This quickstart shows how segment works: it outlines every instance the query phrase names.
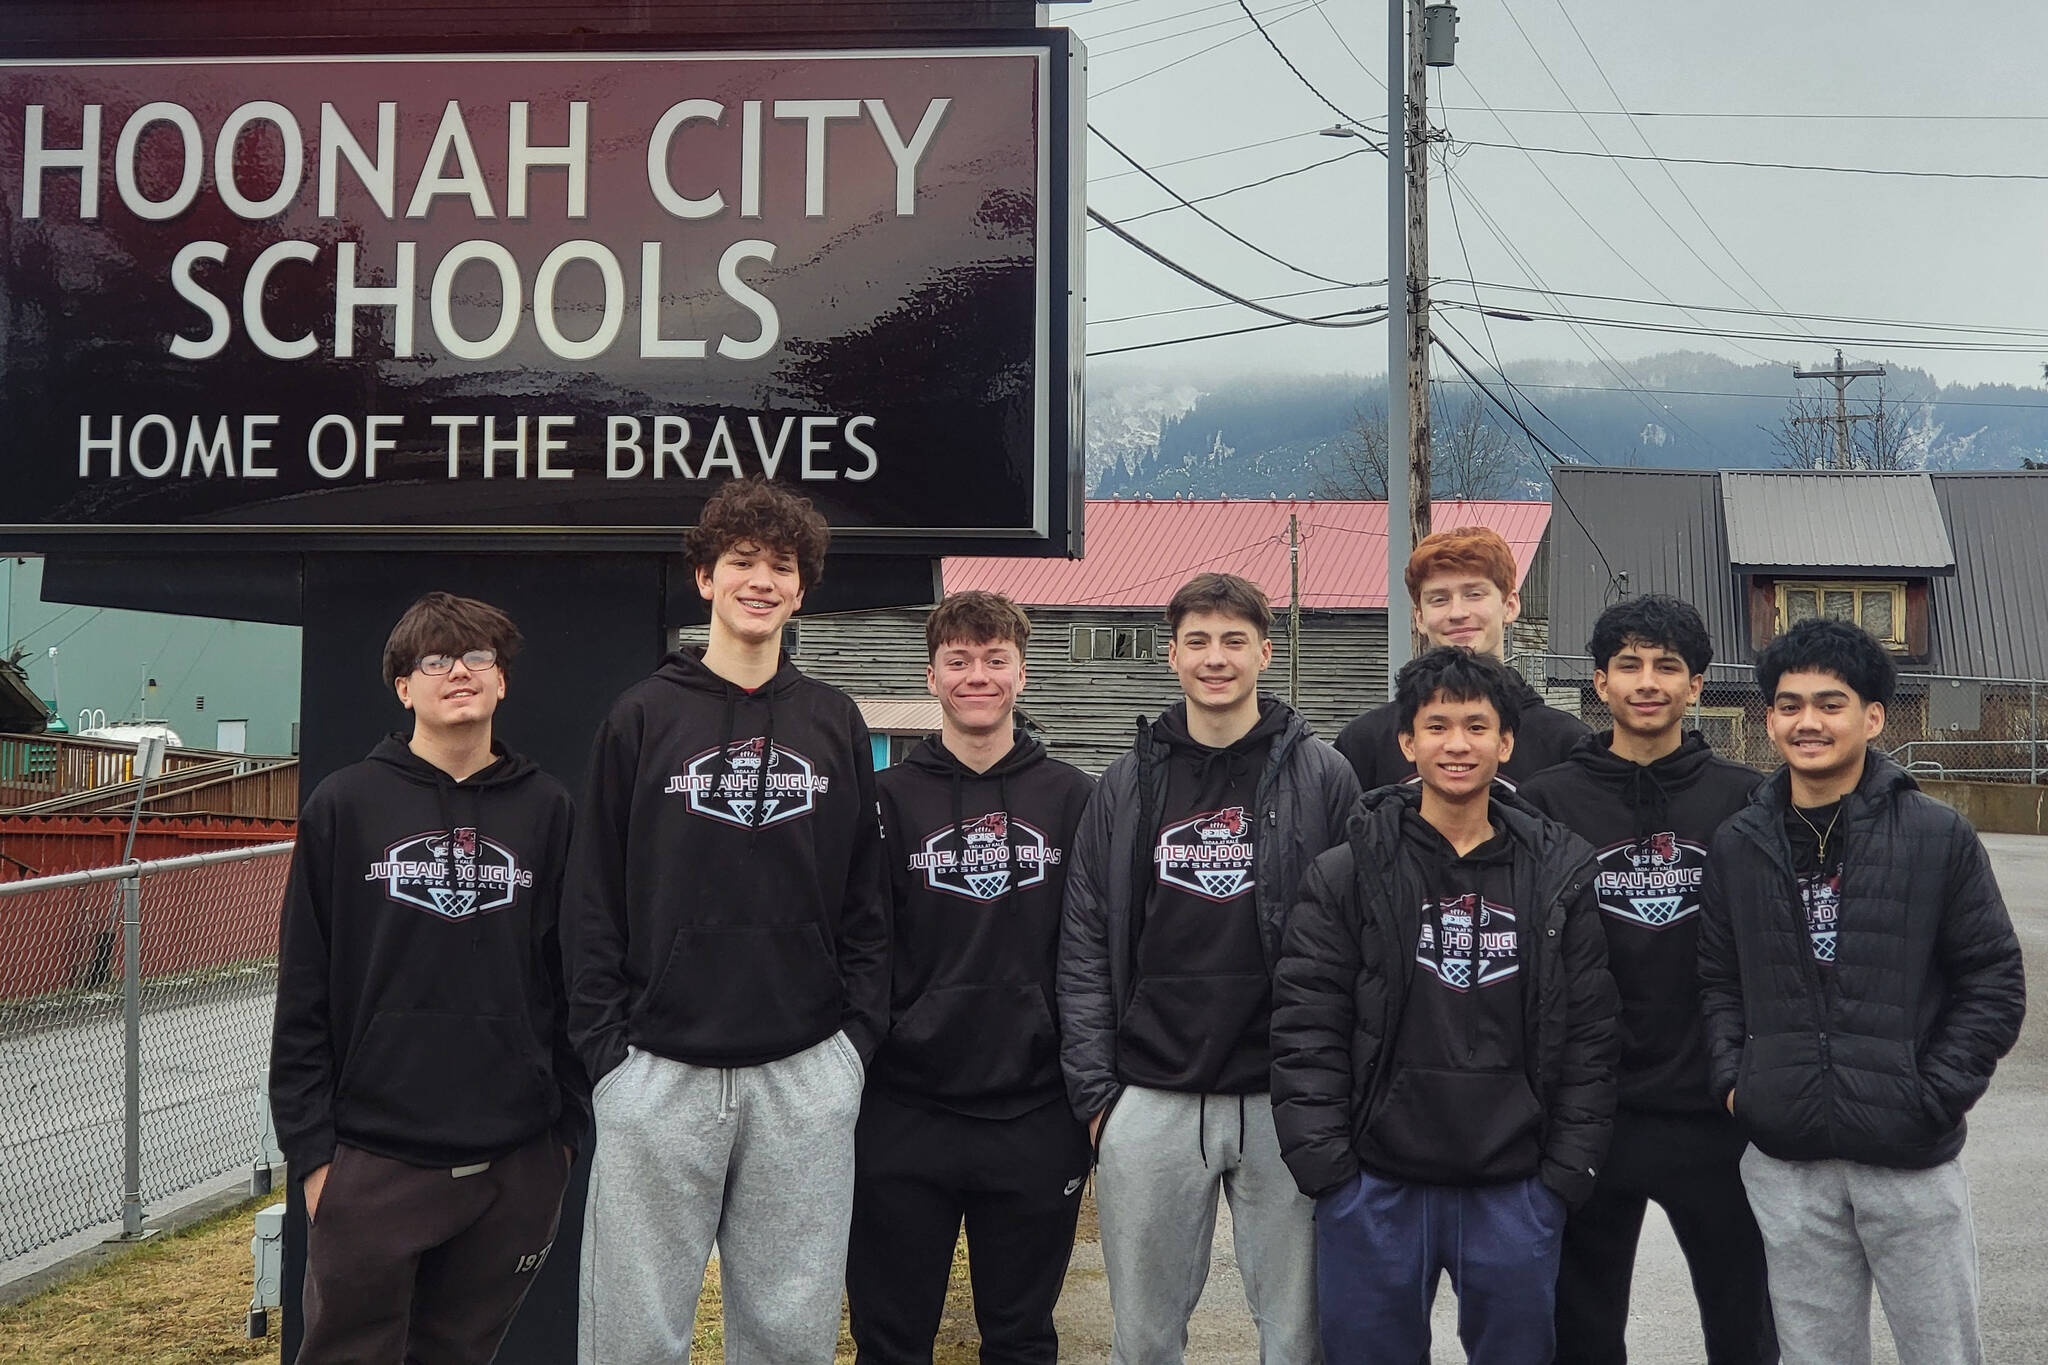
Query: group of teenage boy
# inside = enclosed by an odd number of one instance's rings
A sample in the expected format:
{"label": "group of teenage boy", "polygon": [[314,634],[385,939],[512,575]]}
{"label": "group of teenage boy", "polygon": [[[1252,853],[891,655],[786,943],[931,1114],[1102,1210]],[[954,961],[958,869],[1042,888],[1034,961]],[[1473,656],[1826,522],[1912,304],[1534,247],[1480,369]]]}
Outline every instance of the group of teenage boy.
{"label": "group of teenage boy", "polygon": [[1258,683],[1272,656],[1270,605],[1245,579],[1202,573],[1165,610],[1182,697],[1093,781],[1016,724],[1031,624],[1007,597],[960,592],[929,613],[927,681],[944,726],[878,777],[858,707],[782,653],[782,629],[821,575],[830,531],[808,502],[772,482],[739,480],[713,497],[686,542],[710,631],[619,698],[597,732],[581,801],[492,737],[520,635],[488,604],[432,592],[392,630],[382,668],[413,725],[321,784],[305,805],[285,911],[270,1102],[310,1219],[302,1362],[488,1362],[553,1241],[569,1167],[587,1150],[578,1354],[587,1365],[688,1360],[707,1260],[718,1249],[727,1362],[829,1362],[844,1292],[863,1365],[931,1361],[962,1227],[984,1363],[1055,1361],[1054,1313],[1091,1170],[1119,1365],[1180,1361],[1207,1276],[1219,1194],[1228,1201],[1244,1291],[1269,1365],[1425,1362],[1437,1281],[1449,1275],[1468,1359],[1499,1365],[1622,1361],[1636,1242],[1649,1200],[1666,1211],[1693,1278],[1708,1362],[1867,1363],[1873,1283],[1905,1365],[1981,1360],[1963,1119],[2016,1039],[2025,1007],[2020,947],[1974,831],[1874,747],[1895,682],[1891,656],[1853,624],[1804,621],[1764,648],[1755,666],[1782,766],[1769,778],[1717,755],[1685,723],[1713,654],[1698,611],[1667,596],[1630,597],[1600,616],[1590,646],[1607,732],[1552,709],[1499,659],[1518,606],[1515,558],[1494,532],[1466,527],[1425,538],[1405,576],[1429,650],[1399,671],[1391,699],[1327,743]]}

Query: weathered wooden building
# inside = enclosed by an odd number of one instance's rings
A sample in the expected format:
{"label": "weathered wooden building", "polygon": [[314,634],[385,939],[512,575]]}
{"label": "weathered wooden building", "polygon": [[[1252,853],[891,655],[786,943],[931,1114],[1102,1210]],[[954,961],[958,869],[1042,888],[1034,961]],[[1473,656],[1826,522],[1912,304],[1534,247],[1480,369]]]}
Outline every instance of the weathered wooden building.
{"label": "weathered wooden building", "polygon": [[[1290,695],[1319,735],[1332,739],[1345,723],[1386,696],[1386,523],[1384,502],[1234,501],[1090,501],[1086,559],[948,559],[943,570],[946,591],[976,588],[1005,592],[1028,608],[1034,626],[1022,709],[1056,756],[1097,773],[1129,746],[1137,717],[1154,717],[1180,697],[1169,665],[1162,608],[1178,586],[1199,571],[1232,572],[1262,585],[1275,608],[1274,655],[1263,689],[1284,699]],[[873,704],[926,698],[923,607],[797,618],[793,654],[801,667],[869,704],[871,717],[909,713]],[[1513,548],[1525,583],[1546,550],[1549,506],[1540,502],[1439,503],[1433,512],[1436,526],[1487,525],[1500,532]],[[1288,610],[1294,568],[1300,581],[1299,651],[1288,631]],[[910,735],[899,729],[877,755],[899,755]],[[1524,614],[1542,615],[1543,604],[1533,601]]]}

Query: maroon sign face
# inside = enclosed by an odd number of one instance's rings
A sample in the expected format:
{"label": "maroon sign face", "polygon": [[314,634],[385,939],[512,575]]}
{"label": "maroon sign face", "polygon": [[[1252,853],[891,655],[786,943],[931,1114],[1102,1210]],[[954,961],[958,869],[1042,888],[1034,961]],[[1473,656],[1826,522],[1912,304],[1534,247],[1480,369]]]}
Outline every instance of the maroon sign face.
{"label": "maroon sign face", "polygon": [[1068,195],[1070,53],[1052,37],[1028,46],[729,54],[605,53],[47,61],[0,64],[0,522],[12,546],[114,531],[244,533],[269,545],[375,535],[577,536],[594,545],[668,545],[722,480],[761,471],[800,486],[844,533],[954,549],[1065,551],[1079,466],[1077,197]]}

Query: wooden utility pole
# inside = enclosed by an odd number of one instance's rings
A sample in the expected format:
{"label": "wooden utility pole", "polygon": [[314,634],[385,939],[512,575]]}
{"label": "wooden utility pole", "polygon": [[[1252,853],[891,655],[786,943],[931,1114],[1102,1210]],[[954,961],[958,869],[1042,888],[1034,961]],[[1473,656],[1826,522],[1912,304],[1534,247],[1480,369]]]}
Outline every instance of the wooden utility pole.
{"label": "wooden utility pole", "polygon": [[1851,465],[1850,423],[1857,420],[1875,420],[1875,414],[1850,414],[1847,409],[1846,396],[1848,386],[1856,377],[1880,377],[1886,374],[1884,367],[1873,365],[1845,367],[1842,352],[1837,348],[1832,369],[1810,370],[1794,369],[1795,378],[1827,378],[1833,385],[1837,394],[1836,414],[1832,417],[1794,417],[1794,424],[1828,421],[1836,427],[1835,440],[1834,469],[1849,469]]}
{"label": "wooden utility pole", "polygon": [[1406,356],[1409,441],[1408,460],[1410,548],[1419,543],[1431,531],[1431,422],[1429,388],[1429,363],[1428,156],[1429,152],[1425,52],[1425,0],[1407,0],[1407,134],[1405,141],[1407,190],[1406,261],[1408,298]]}
{"label": "wooden utility pole", "polygon": [[1300,588],[1298,515],[1291,512],[1289,520],[1290,577],[1289,632],[1289,705],[1299,709],[1300,614],[1299,603]]}

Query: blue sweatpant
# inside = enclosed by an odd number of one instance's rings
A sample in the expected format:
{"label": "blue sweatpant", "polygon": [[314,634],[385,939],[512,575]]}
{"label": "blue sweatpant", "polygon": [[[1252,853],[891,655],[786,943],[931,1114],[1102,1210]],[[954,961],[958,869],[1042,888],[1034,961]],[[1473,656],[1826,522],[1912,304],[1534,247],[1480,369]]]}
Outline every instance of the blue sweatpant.
{"label": "blue sweatpant", "polygon": [[1397,1181],[1362,1172],[1353,1182],[1318,1200],[1315,1214],[1320,1325],[1327,1365],[1428,1365],[1431,1314],[1440,1272],[1447,1272],[1459,1301],[1458,1334],[1472,1365],[1548,1365],[1554,1354],[1554,1300],[1566,1205],[1537,1179],[1476,1187],[1436,1186]]}

